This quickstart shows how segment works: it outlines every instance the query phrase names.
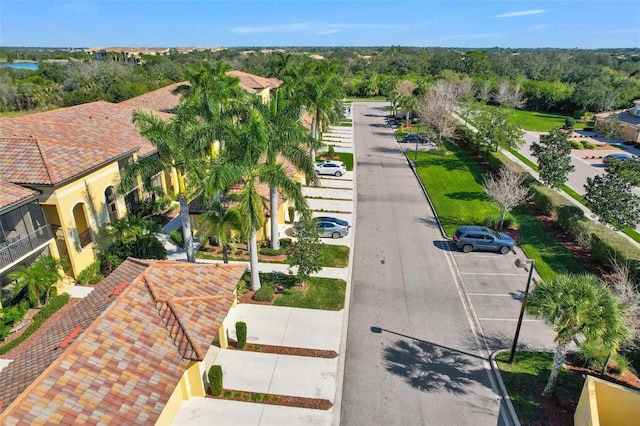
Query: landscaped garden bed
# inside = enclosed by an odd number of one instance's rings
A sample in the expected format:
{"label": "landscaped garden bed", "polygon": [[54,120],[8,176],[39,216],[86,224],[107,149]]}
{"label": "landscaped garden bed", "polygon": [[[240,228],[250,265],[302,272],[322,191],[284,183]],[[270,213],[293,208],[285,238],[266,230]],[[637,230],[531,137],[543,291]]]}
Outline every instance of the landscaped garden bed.
{"label": "landscaped garden bed", "polygon": [[211,395],[205,395],[209,398],[259,403],[273,405],[288,406],[293,407],[322,410],[327,410],[333,407],[331,401],[325,399],[300,397],[253,392],[225,389],[224,388],[222,394],[217,396]]}

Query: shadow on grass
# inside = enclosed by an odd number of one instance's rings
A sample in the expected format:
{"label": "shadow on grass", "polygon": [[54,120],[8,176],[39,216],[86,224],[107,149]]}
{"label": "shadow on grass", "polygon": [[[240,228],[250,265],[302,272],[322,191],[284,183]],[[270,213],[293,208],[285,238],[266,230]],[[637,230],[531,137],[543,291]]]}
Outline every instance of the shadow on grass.
{"label": "shadow on grass", "polygon": [[476,355],[430,342],[425,341],[377,327],[371,327],[371,331],[375,333],[390,333],[402,337],[383,349],[384,366],[389,372],[402,378],[408,384],[414,388],[427,392],[446,392],[458,395],[464,395],[470,392],[469,388],[475,384],[481,384],[485,387],[486,374],[481,362],[482,358]]}
{"label": "shadow on grass", "polygon": [[484,201],[489,200],[485,193],[480,192],[476,191],[459,191],[457,192],[444,194],[446,197],[457,200],[465,201],[469,201],[480,200]]}

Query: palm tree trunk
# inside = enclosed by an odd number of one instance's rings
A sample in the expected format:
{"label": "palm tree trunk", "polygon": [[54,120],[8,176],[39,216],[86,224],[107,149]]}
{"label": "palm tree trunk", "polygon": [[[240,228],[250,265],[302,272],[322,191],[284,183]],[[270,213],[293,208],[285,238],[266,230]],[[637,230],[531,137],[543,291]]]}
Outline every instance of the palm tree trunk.
{"label": "palm tree trunk", "polygon": [[259,275],[258,261],[257,240],[255,231],[252,231],[252,234],[249,243],[250,260],[251,278],[252,290],[255,291],[259,290],[261,286]]}
{"label": "palm tree trunk", "polygon": [[[317,138],[316,133],[317,133],[316,129],[317,125],[317,123],[314,116],[314,118],[312,118],[311,130],[312,138],[318,139]],[[313,148],[313,143],[311,143],[310,146],[310,151],[311,159],[315,164],[315,160],[316,154],[314,146]]]}
{"label": "palm tree trunk", "polygon": [[271,248],[277,251],[280,247],[278,228],[278,192],[276,187],[272,186],[270,188],[270,220],[271,230],[270,234],[271,238]]}
{"label": "palm tree trunk", "polygon": [[568,342],[566,343],[560,343],[557,345],[553,360],[552,370],[551,371],[548,382],[544,389],[542,393],[543,396],[548,396],[552,395],[555,389],[556,384],[560,369],[564,363],[568,349]]}
{"label": "palm tree trunk", "polygon": [[194,250],[192,233],[191,231],[189,217],[189,210],[187,202],[185,195],[182,192],[179,196],[180,214],[184,240],[185,248],[187,256],[187,261],[193,263],[195,262]]}

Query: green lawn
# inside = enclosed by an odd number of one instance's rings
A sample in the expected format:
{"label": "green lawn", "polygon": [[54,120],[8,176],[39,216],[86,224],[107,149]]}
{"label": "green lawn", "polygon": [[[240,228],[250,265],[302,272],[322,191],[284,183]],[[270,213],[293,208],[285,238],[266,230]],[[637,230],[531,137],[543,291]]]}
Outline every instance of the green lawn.
{"label": "green lawn", "polygon": [[[337,311],[343,309],[346,291],[346,281],[338,279],[311,277],[306,282],[307,286],[306,290],[300,290],[297,286],[297,280],[295,276],[275,273],[260,273],[261,285],[275,285],[276,282],[284,287],[284,293],[274,301],[273,305],[315,309],[330,310]],[[250,278],[247,275],[246,282],[250,282]]]}
{"label": "green lawn", "polygon": [[[354,158],[352,153],[339,152],[335,152],[335,155],[340,157],[336,160],[341,161],[345,164],[345,166],[348,171],[352,171],[353,169]],[[318,162],[323,161],[322,156],[323,155],[317,155],[316,157],[316,161]]]}
{"label": "green lawn", "polygon": [[[532,352],[518,351],[512,364],[507,363],[509,352],[501,352],[496,357],[497,363],[501,376],[519,419],[524,423],[528,423],[538,420],[540,413],[539,406],[535,399],[534,392],[540,393],[548,379],[552,363],[553,354],[544,352]],[[562,369],[557,382],[557,390],[567,398],[568,394],[575,395],[581,392],[584,380],[581,376]]]}
{"label": "green lawn", "polygon": [[[446,147],[449,151],[449,155],[441,155],[424,152],[419,152],[416,164],[418,174],[434,205],[446,234],[450,236],[459,225],[484,225],[487,218],[498,216],[500,211],[486,196],[483,185],[484,170],[478,161],[457,145],[447,142]],[[523,207],[518,207],[506,216],[519,227],[521,235],[520,246],[528,258],[536,260],[536,269],[544,280],[552,279],[557,273],[570,272],[580,272],[582,269],[577,261],[563,245],[557,241],[554,234],[546,229],[533,214]]]}
{"label": "green lawn", "polygon": [[[533,131],[546,132],[554,128],[561,128],[564,126],[566,118],[571,117],[570,115],[555,114],[522,110],[514,110],[512,115],[509,116],[509,120],[524,130]],[[590,125],[576,121],[575,129],[581,129]]]}

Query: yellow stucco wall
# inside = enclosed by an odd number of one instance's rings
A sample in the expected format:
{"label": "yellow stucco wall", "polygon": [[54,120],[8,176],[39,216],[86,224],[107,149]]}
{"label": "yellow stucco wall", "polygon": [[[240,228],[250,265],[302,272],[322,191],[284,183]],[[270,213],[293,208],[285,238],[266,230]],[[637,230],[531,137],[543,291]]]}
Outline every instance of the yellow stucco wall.
{"label": "yellow stucco wall", "polygon": [[574,425],[585,426],[615,426],[638,425],[640,417],[640,392],[590,376],[587,376],[577,408],[574,415]]}
{"label": "yellow stucco wall", "polygon": [[[43,192],[39,198],[39,202],[43,207],[48,223],[62,227],[57,234],[64,237],[65,242],[62,246],[66,247],[66,253],[59,253],[68,257],[75,276],[95,260],[95,251],[101,242],[98,237],[100,230],[108,220],[108,215],[105,203],[105,190],[110,186],[116,186],[120,178],[118,163],[114,162],[94,172],[55,189],[43,187],[39,188]],[[74,207],[76,212],[82,211],[90,228],[93,242],[81,248],[77,229],[78,223],[74,217]],[[119,218],[123,216],[126,211],[123,196],[119,193],[116,200]]]}
{"label": "yellow stucco wall", "polygon": [[192,397],[202,397],[205,395],[204,382],[203,378],[205,373],[204,363],[199,361],[190,361],[178,385],[175,389],[165,406],[156,424],[157,425],[171,425],[183,402],[188,400]]}

